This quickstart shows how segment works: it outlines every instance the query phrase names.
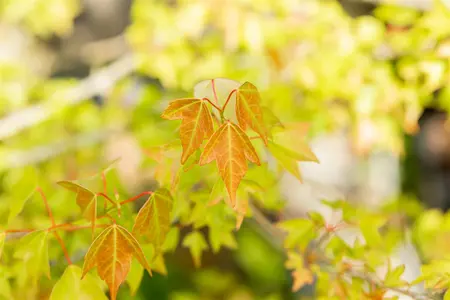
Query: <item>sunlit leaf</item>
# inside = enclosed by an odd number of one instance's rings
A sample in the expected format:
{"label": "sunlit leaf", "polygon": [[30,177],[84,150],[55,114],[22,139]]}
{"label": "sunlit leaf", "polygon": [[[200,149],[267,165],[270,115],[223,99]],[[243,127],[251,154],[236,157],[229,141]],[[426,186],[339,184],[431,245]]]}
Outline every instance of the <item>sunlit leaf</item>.
{"label": "sunlit leaf", "polygon": [[236,125],[228,121],[226,122],[215,132],[206,145],[199,162],[200,166],[216,160],[219,171],[228,191],[231,203],[234,207],[236,203],[236,191],[242,179],[247,171],[248,167],[246,159],[260,166],[260,160],[253,146],[245,133]]}
{"label": "sunlit leaf", "polygon": [[26,235],[20,240],[16,250],[13,257],[23,260],[27,268],[29,275],[37,279],[41,274],[45,274],[50,279],[50,270],[48,252],[48,239],[47,241],[48,231],[46,230],[32,232]]}
{"label": "sunlit leaf", "polygon": [[307,284],[312,284],[314,280],[314,275],[311,271],[311,270],[304,268],[300,268],[302,269],[296,269],[296,270],[292,272],[293,281],[292,291],[297,291]]}
{"label": "sunlit leaf", "polygon": [[180,229],[177,227],[171,227],[166,236],[165,240],[162,247],[163,252],[173,252],[177,248],[179,241]]}
{"label": "sunlit leaf", "polygon": [[245,131],[247,127],[249,127],[259,134],[259,135],[267,146],[267,131],[266,127],[264,123],[263,114],[260,104],[261,100],[260,95],[256,87],[252,83],[246,82],[237,90],[236,103],[236,113],[239,124],[241,128]]}
{"label": "sunlit leaf", "polygon": [[173,199],[168,190],[164,189],[159,189],[153,193],[141,208],[136,217],[132,232],[136,236],[144,238],[146,242],[153,244],[158,251],[163,244],[170,227],[171,220],[170,219],[170,215],[173,205]]}
{"label": "sunlit leaf", "polygon": [[279,164],[281,166],[301,181],[302,180],[299,167],[297,162],[304,161],[319,162],[317,158],[306,143],[305,138],[308,128],[307,124],[300,123],[298,124],[291,124],[273,134],[273,140],[268,142],[268,148]]}
{"label": "sunlit leaf", "polygon": [[103,300],[101,299],[108,300],[101,287],[92,275],[88,274],[81,281],[81,276],[82,272],[81,268],[75,265],[69,265],[64,272],[62,276],[56,283],[53,288],[50,296],[50,300],[80,300],[78,299],[87,300]]}
{"label": "sunlit leaf", "polygon": [[224,183],[222,179],[218,179],[215,183],[211,191],[209,198],[209,204],[212,205],[217,204],[224,196],[225,187]]}
{"label": "sunlit leaf", "polygon": [[80,208],[82,212],[84,218],[91,221],[92,227],[92,234],[94,234],[95,225],[97,216],[97,196],[91,191],[81,186],[76,183],[69,181],[58,181],[57,184],[75,193],[76,193],[76,203]]}
{"label": "sunlit leaf", "polygon": [[194,231],[190,233],[184,238],[182,245],[185,247],[190,249],[191,254],[193,258],[194,264],[196,267],[200,267],[201,261],[202,252],[208,249],[208,246],[204,237],[199,231]]}
{"label": "sunlit leaf", "polygon": [[285,239],[284,244],[285,248],[289,249],[299,247],[305,247],[312,239],[316,237],[317,233],[314,229],[314,225],[312,221],[308,219],[293,219],[278,223],[277,227],[287,232],[288,234]]}
{"label": "sunlit leaf", "polygon": [[219,226],[214,226],[209,228],[209,239],[213,253],[217,253],[223,245],[231,249],[236,249],[237,247],[237,243],[232,231],[228,230],[225,229],[227,228],[217,227]]}
{"label": "sunlit leaf", "polygon": [[141,283],[142,279],[144,275],[144,269],[143,267],[137,260],[133,259],[131,263],[130,271],[129,272],[126,278],[126,282],[129,286],[131,295],[134,296],[136,293]]}
{"label": "sunlit leaf", "polygon": [[151,274],[150,267],[138,242],[133,235],[124,228],[118,225],[113,224],[100,233],[93,242],[85,256],[82,274],[83,278],[89,270],[96,267],[99,275],[107,284],[110,290],[111,299],[115,300],[119,286],[124,282],[130,269],[131,261],[133,256],[137,259],[142,266]]}
{"label": "sunlit leaf", "polygon": [[[38,180],[38,176],[37,172],[35,168],[30,166],[23,169],[20,174],[20,178],[16,182],[13,178],[11,183],[14,193],[12,193],[11,201],[9,203],[9,209],[8,224],[22,211],[27,201],[30,200],[36,190]],[[19,176],[19,174],[12,174]]]}
{"label": "sunlit leaf", "polygon": [[191,154],[195,152],[201,145],[205,139],[209,139],[214,130],[212,117],[207,102],[201,99],[192,98],[188,99],[179,99],[172,101],[163,113],[161,117],[169,120],[182,119],[180,130],[180,137],[183,149],[183,153],[181,159],[181,163],[184,164]]}
{"label": "sunlit leaf", "polygon": [[390,287],[396,287],[401,286],[406,284],[408,283],[401,279],[401,277],[405,270],[405,264],[404,266],[403,264],[398,266],[392,270],[388,270],[388,271],[385,277],[384,282],[385,286]]}

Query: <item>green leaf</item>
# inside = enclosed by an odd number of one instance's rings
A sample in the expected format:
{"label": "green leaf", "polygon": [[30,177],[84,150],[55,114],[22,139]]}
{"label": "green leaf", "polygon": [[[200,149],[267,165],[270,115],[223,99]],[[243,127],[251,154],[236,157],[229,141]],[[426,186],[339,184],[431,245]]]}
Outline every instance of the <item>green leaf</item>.
{"label": "green leaf", "polygon": [[143,267],[137,260],[133,259],[132,261],[130,270],[126,278],[126,281],[130,289],[130,292],[133,297],[136,293],[141,283],[144,273],[144,269]]}
{"label": "green leaf", "polygon": [[48,231],[43,230],[33,232],[26,235],[20,240],[16,251],[14,255],[15,258],[22,259],[26,265],[27,271],[31,277],[37,279],[41,274],[45,274],[50,279],[50,271],[48,253],[48,240],[47,242]]}
{"label": "green leaf", "polygon": [[278,223],[277,227],[284,230],[288,233],[285,239],[284,243],[284,247],[288,249],[299,247],[305,247],[312,239],[316,237],[317,233],[314,229],[314,225],[311,220],[307,219],[293,219]]}
{"label": "green leaf", "polygon": [[180,231],[178,227],[171,227],[169,231],[166,236],[166,238],[162,247],[163,252],[174,252],[178,246],[179,240]]}
{"label": "green leaf", "polygon": [[226,230],[226,228],[217,226],[214,226],[209,228],[209,239],[213,253],[217,253],[223,245],[231,249],[236,249],[237,247],[237,243],[232,230]]}
{"label": "green leaf", "polygon": [[108,299],[104,293],[101,286],[98,281],[91,274],[87,274],[81,281],[81,276],[82,272],[81,268],[75,265],[71,265],[67,267],[62,276],[56,283],[54,286],[50,296],[50,300],[76,300],[80,299],[87,300],[97,300]]}
{"label": "green leaf", "polygon": [[182,245],[185,247],[190,249],[191,254],[193,258],[194,264],[197,268],[200,267],[201,261],[202,252],[208,249],[209,248],[204,237],[203,236],[199,231],[194,231],[190,233],[184,238]]}
{"label": "green leaf", "polygon": [[222,179],[220,178],[218,178],[213,187],[209,197],[209,203],[212,205],[218,203],[220,200],[225,198],[226,197],[225,190],[225,185]]}
{"label": "green leaf", "polygon": [[406,284],[406,282],[400,278],[402,274],[403,274],[405,269],[405,265],[400,265],[395,268],[396,269],[390,270],[388,270],[384,280],[384,284],[388,287],[396,287],[401,286]]}
{"label": "green leaf", "polygon": [[[14,299],[11,292],[11,288],[6,271],[4,268],[3,270],[0,266],[0,299]],[[1,297],[3,296],[4,298]]]}
{"label": "green leaf", "polygon": [[386,218],[382,216],[370,216],[366,215],[360,222],[360,228],[365,240],[368,245],[379,246],[383,244],[383,241],[379,231],[380,227],[384,225],[386,221]]}
{"label": "green leaf", "polygon": [[8,224],[22,211],[26,203],[32,196],[36,190],[38,177],[36,169],[33,167],[25,167],[20,174],[21,175],[13,173],[13,175],[21,176],[16,182],[15,178],[10,178],[12,182],[10,182],[11,186],[13,190],[12,194],[10,198],[9,209]]}
{"label": "green leaf", "polygon": [[135,223],[133,227],[133,234],[141,239],[154,245],[157,251],[160,249],[164,242],[167,234],[170,228],[171,221],[170,216],[173,205],[173,200],[170,192],[166,189],[159,189],[153,193],[139,211],[138,215],[136,216]]}
{"label": "green leaf", "polygon": [[444,295],[443,300],[450,300],[450,289],[447,289],[447,290]]}

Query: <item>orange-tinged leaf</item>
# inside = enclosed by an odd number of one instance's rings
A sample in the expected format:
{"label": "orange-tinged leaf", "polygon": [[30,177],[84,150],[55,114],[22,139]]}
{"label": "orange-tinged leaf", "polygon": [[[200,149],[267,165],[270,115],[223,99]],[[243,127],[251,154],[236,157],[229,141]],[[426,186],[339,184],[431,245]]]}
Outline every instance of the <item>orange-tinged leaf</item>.
{"label": "orange-tinged leaf", "polygon": [[145,240],[154,245],[155,249],[159,250],[163,244],[170,228],[170,215],[173,205],[173,200],[169,191],[165,189],[159,189],[153,193],[139,211],[136,217],[132,232],[136,236],[145,238]]}
{"label": "orange-tinged leaf", "polygon": [[89,190],[73,182],[69,181],[58,181],[57,184],[77,194],[76,202],[81,209],[85,218],[91,221],[92,219],[96,217],[96,195]]}
{"label": "orange-tinged leaf", "polygon": [[151,274],[150,267],[138,242],[133,235],[124,228],[117,224],[113,224],[102,231],[93,242],[85,256],[82,274],[82,278],[93,268],[97,267],[97,271],[99,275],[107,284],[110,290],[111,299],[115,300],[119,286],[123,283],[130,269],[132,257],[134,256],[145,269]]}
{"label": "orange-tinged leaf", "polygon": [[84,219],[85,217],[89,221],[91,221],[92,227],[92,235],[94,235],[94,232],[97,215],[97,197],[94,193],[87,189],[73,182],[69,181],[58,181],[57,184],[77,194],[77,198],[76,199],[77,205],[81,208]]}
{"label": "orange-tinged leaf", "polygon": [[243,130],[246,130],[247,126],[254,130],[262,139],[267,146],[267,130],[264,123],[263,117],[263,113],[262,109],[260,105],[260,95],[256,87],[252,83],[246,82],[241,85],[237,91],[236,102],[236,114],[239,124]]}
{"label": "orange-tinged leaf", "polygon": [[236,203],[236,192],[241,180],[247,171],[248,167],[246,160],[247,159],[252,162],[260,165],[260,160],[254,148],[249,139],[239,126],[228,121],[227,121],[215,132],[207,143],[200,158],[199,164],[202,165],[209,163],[214,160],[216,160],[219,172],[224,182],[228,192],[232,206],[234,207]]}
{"label": "orange-tinged leaf", "polygon": [[180,128],[180,137],[183,149],[183,153],[181,159],[181,163],[184,164],[190,155],[194,153],[201,145],[204,139],[208,139],[212,135],[214,130],[212,117],[207,102],[201,99],[193,98],[186,99],[179,99],[172,101],[162,115],[163,118],[171,120],[178,119],[183,119]]}
{"label": "orange-tinged leaf", "polygon": [[302,269],[298,269],[292,272],[293,280],[293,285],[292,289],[293,291],[297,291],[307,284],[312,284],[314,280],[313,274],[309,269],[303,268]]}

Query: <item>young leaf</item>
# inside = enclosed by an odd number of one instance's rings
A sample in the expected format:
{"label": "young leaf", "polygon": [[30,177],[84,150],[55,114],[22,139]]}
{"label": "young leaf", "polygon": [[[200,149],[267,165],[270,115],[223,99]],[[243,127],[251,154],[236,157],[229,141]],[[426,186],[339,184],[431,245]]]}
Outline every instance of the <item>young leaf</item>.
{"label": "young leaf", "polygon": [[202,252],[208,249],[208,246],[202,234],[198,231],[194,231],[190,233],[184,238],[182,245],[185,247],[190,249],[191,254],[193,258],[194,264],[197,267],[199,267],[201,262],[201,258]]}
{"label": "young leaf", "polygon": [[141,264],[139,264],[136,260],[132,260],[131,265],[131,267],[127,277],[126,278],[126,282],[128,285],[130,289],[130,293],[133,297],[135,295],[141,283],[144,273],[144,269]]}
{"label": "young leaf", "polygon": [[384,285],[388,287],[396,287],[401,286],[405,284],[407,284],[408,283],[401,279],[401,275],[404,273],[405,269],[405,264],[404,266],[403,264],[398,266],[392,270],[388,270],[384,280]]}
{"label": "young leaf", "polygon": [[267,145],[267,131],[264,123],[263,116],[263,112],[260,105],[260,95],[256,87],[252,83],[246,82],[241,85],[237,91],[236,102],[236,115],[240,126],[245,132],[247,126],[254,130],[263,140],[265,145]]}
{"label": "young leaf", "polygon": [[181,158],[181,162],[183,165],[192,153],[202,145],[204,139],[209,139],[214,130],[213,121],[207,102],[201,99],[191,98],[186,99],[179,99],[172,101],[163,113],[161,117],[169,120],[182,119],[180,130],[180,137],[183,149],[183,153]]}
{"label": "young leaf", "polygon": [[317,158],[303,139],[306,134],[308,127],[306,124],[300,123],[286,126],[284,130],[275,134],[274,133],[273,141],[269,141],[268,148],[279,164],[281,166],[293,175],[300,181],[302,180],[298,164],[299,161],[306,161],[319,162]]}
{"label": "young leaf", "polygon": [[83,217],[92,222],[92,234],[94,234],[95,224],[97,216],[97,197],[94,193],[87,189],[73,182],[69,181],[58,181],[57,184],[77,194],[76,201],[77,205],[79,206],[82,211]]}
{"label": "young leaf", "polygon": [[9,183],[12,190],[11,193],[13,196],[9,204],[9,209],[8,224],[22,211],[27,201],[30,200],[36,190],[38,182],[38,173],[35,167],[28,166],[21,170],[17,170],[17,175],[14,171],[11,176],[12,178],[7,177],[7,182]]}
{"label": "young leaf", "polygon": [[179,241],[180,229],[177,227],[171,227],[166,236],[166,238],[162,246],[163,253],[164,252],[174,252],[178,245]]}
{"label": "young leaf", "polygon": [[148,242],[154,245],[155,249],[159,250],[163,244],[170,227],[170,214],[172,210],[173,200],[168,190],[164,189],[159,189],[153,193],[139,211],[136,217],[132,232],[136,236],[142,236]]}
{"label": "young leaf", "polygon": [[98,283],[96,279],[88,274],[83,280],[80,279],[82,272],[81,268],[75,265],[71,265],[66,268],[61,278],[57,281],[52,290],[49,300],[76,300],[80,299],[89,300],[106,300],[108,299],[105,295],[101,287]]}
{"label": "young leaf", "polygon": [[214,133],[206,145],[204,150],[200,158],[199,164],[202,165],[209,163],[214,160],[216,160],[219,171],[227,189],[231,203],[234,207],[236,203],[236,192],[241,180],[244,176],[248,168],[246,159],[260,166],[260,160],[254,148],[249,139],[239,126],[227,121]]}
{"label": "young leaf", "polygon": [[102,231],[92,243],[85,257],[82,273],[82,278],[93,268],[97,267],[97,271],[99,275],[107,284],[110,290],[111,299],[115,300],[119,286],[123,283],[130,269],[131,260],[133,256],[137,259],[142,266],[151,274],[150,267],[138,242],[131,233],[124,228],[116,224],[113,224]]}
{"label": "young leaf", "polygon": [[48,240],[47,242],[48,231],[44,230],[32,232],[24,236],[19,242],[18,248],[14,254],[15,259],[16,258],[25,260],[25,263],[27,267],[27,271],[31,277],[37,278],[43,273],[50,279],[50,271],[48,253]]}
{"label": "young leaf", "polygon": [[226,228],[217,226],[213,226],[209,228],[209,239],[213,253],[217,253],[223,245],[231,249],[236,249],[237,247],[237,243],[232,231],[231,231]]}

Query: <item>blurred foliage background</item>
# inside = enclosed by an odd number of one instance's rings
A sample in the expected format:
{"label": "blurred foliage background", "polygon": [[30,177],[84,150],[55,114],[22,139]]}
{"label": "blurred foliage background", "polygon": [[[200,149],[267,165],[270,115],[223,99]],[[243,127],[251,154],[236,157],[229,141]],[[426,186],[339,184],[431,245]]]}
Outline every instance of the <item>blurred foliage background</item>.
{"label": "blurred foliage background", "polygon": [[[352,155],[364,157],[375,151],[385,151],[401,156],[403,192],[412,198],[418,197],[421,177],[430,177],[437,169],[444,182],[431,190],[442,188],[449,196],[450,134],[446,115],[450,107],[450,4],[446,1],[405,1],[391,4],[386,1],[246,0],[2,0],[0,6],[0,228],[23,228],[44,226],[47,221],[44,208],[37,196],[33,196],[22,209],[29,194],[38,185],[45,189],[55,213],[62,221],[77,217],[78,209],[70,195],[53,185],[56,180],[84,177],[96,172],[112,159],[122,157],[110,180],[127,196],[155,187],[157,181],[170,180],[170,171],[157,170],[148,149],[172,141],[176,135],[176,126],[159,118],[168,100],[192,95],[194,84],[205,79],[221,77],[253,82],[262,93],[264,104],[284,121],[308,121],[311,125],[311,138],[344,129],[351,139]],[[304,289],[298,294],[291,293],[291,277],[284,267],[284,257],[265,237],[259,228],[249,220],[236,235],[236,250],[221,249],[218,253],[205,252],[202,269],[195,269],[187,249],[180,247],[166,258],[167,276],[157,274],[151,279],[146,275],[134,299],[292,299],[311,293]],[[443,213],[449,202],[433,205],[441,210],[423,210],[414,206],[410,223],[423,260],[442,258],[449,249],[450,215]],[[426,108],[439,117],[429,133],[420,139],[419,120]],[[277,191],[264,204],[267,211],[279,211],[285,201]],[[15,270],[0,270],[8,278],[15,278],[15,288],[21,287],[19,264]],[[71,253],[79,253],[89,241],[81,239],[71,246]],[[428,149],[427,156],[435,159],[421,169],[422,147]],[[130,299],[130,288],[120,289],[120,299]],[[43,281],[40,290],[44,297],[51,282]],[[9,288],[0,288],[0,295],[8,299]],[[192,184],[186,177],[184,184]]]}

